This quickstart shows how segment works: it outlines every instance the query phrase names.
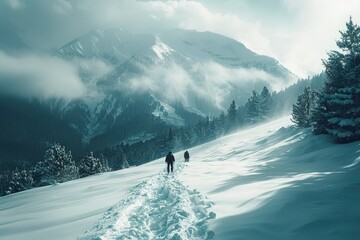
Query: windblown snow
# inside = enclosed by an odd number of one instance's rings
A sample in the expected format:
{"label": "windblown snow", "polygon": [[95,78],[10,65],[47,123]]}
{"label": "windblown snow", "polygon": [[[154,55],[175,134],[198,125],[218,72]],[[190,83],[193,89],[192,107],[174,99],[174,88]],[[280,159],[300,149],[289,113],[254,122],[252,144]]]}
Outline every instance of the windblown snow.
{"label": "windblown snow", "polygon": [[222,240],[243,239],[296,239],[358,239],[360,232],[360,156],[360,142],[342,145],[332,143],[330,138],[323,136],[313,136],[309,130],[296,129],[287,117],[266,124],[243,130],[209,143],[190,149],[190,162],[185,164],[182,158],[183,152],[176,153],[175,173],[167,175],[163,158],[144,165],[114,172],[100,174],[66,183],[29,190],[0,198],[0,240],[71,239],[218,239]]}

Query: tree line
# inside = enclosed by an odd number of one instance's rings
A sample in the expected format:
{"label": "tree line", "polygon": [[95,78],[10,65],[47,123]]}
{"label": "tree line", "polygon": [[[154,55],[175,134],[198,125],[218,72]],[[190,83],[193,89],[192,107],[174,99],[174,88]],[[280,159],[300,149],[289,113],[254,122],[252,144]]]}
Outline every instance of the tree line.
{"label": "tree line", "polygon": [[55,142],[46,152],[43,161],[39,161],[32,169],[21,169],[16,168],[14,171],[10,171],[6,174],[0,175],[0,196],[18,192],[36,187],[37,187],[61,183],[102,172],[110,171],[106,163],[102,162],[99,158],[94,157],[92,152],[82,158],[78,166],[75,163],[72,157],[71,151],[66,151],[65,147]]}
{"label": "tree line", "polygon": [[292,119],[300,128],[305,128],[312,127],[314,134],[326,134],[332,136],[335,141],[339,143],[347,143],[360,140],[360,27],[350,19],[346,24],[346,31],[340,31],[341,38],[336,42],[339,49],[338,51],[334,50],[329,53],[327,59],[323,60],[325,68],[326,80],[323,88],[319,91],[313,91],[310,87],[306,87],[298,97],[296,104],[293,106]]}

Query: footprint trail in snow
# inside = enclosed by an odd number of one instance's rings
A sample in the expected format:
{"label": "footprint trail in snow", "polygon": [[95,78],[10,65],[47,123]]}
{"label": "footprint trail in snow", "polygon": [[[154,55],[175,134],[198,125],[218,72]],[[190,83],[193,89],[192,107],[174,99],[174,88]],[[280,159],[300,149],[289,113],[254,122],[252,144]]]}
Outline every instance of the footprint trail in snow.
{"label": "footprint trail in snow", "polygon": [[215,218],[215,213],[207,211],[213,204],[203,196],[196,190],[190,190],[179,181],[177,177],[184,167],[184,163],[178,163],[174,173],[169,175],[163,172],[155,176],[132,188],[128,196],[112,207],[100,218],[94,227],[78,238],[78,240],[92,240],[96,239],[107,240],[113,239],[120,240],[157,239],[155,240],[166,239],[178,240],[191,239],[197,240],[204,239],[213,239],[214,233],[208,230],[208,224],[211,219]]}

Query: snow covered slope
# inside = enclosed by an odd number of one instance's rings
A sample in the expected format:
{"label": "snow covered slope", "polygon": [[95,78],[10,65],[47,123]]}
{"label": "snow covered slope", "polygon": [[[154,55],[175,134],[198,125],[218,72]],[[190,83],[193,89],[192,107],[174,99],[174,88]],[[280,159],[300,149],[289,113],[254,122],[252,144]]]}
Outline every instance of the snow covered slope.
{"label": "snow covered slope", "polygon": [[325,136],[314,136],[306,130],[295,129],[288,117],[239,132],[189,150],[191,156],[189,164],[183,163],[182,152],[176,154],[175,174],[168,176],[165,172],[164,159],[160,159],[144,165],[115,172],[106,173],[62,184],[34,189],[0,198],[0,239],[98,239],[279,239],[358,239],[360,219],[360,142],[343,145],[335,145]]}

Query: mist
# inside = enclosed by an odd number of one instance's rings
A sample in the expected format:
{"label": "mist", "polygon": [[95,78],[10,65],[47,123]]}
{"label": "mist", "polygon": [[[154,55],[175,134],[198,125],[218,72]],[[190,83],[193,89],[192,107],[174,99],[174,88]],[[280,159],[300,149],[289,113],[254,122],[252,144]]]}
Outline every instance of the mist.
{"label": "mist", "polygon": [[[142,73],[125,81],[118,82],[118,88],[128,92],[129,91],[134,93],[149,92],[162,101],[172,103],[179,102],[186,107],[191,107],[199,99],[205,101],[216,108],[219,111],[226,110],[231,100],[236,99],[240,104],[244,103],[254,90],[260,91],[265,86],[271,91],[278,91],[291,84],[292,82],[285,84],[285,80],[274,76],[264,71],[253,68],[248,69],[244,68],[229,68],[213,62],[199,63],[185,69],[184,67],[174,63],[166,65],[162,65],[140,66]],[[241,94],[235,89],[242,89]],[[189,96],[196,96],[196,99],[192,98]]]}
{"label": "mist", "polygon": [[221,34],[232,38],[243,43],[249,48],[259,54],[263,54],[276,58],[283,65],[299,76],[304,77],[321,72],[323,68],[321,60],[326,57],[326,53],[335,47],[335,39],[339,36],[338,30],[343,28],[350,15],[354,18],[355,22],[359,22],[360,2],[355,0],[348,0],[344,2],[336,0],[272,1],[229,0],[225,1],[166,1],[106,0],[102,1],[88,0],[69,1],[65,0],[56,0],[52,1],[38,0],[29,1],[19,0],[0,1],[0,23],[7,25],[31,47],[43,49],[58,48],[78,37],[92,30],[100,28],[104,29],[116,27],[121,27],[131,32],[142,33],[154,33],[173,28],[193,29],[199,31],[209,31]]}
{"label": "mist", "polygon": [[0,51],[0,94],[5,95],[9,95],[28,98],[30,97],[45,98],[64,98],[70,100],[84,96],[86,90],[79,76],[78,69],[72,64],[68,63],[61,59],[53,56],[45,55],[28,54],[12,55],[12,56]]}

